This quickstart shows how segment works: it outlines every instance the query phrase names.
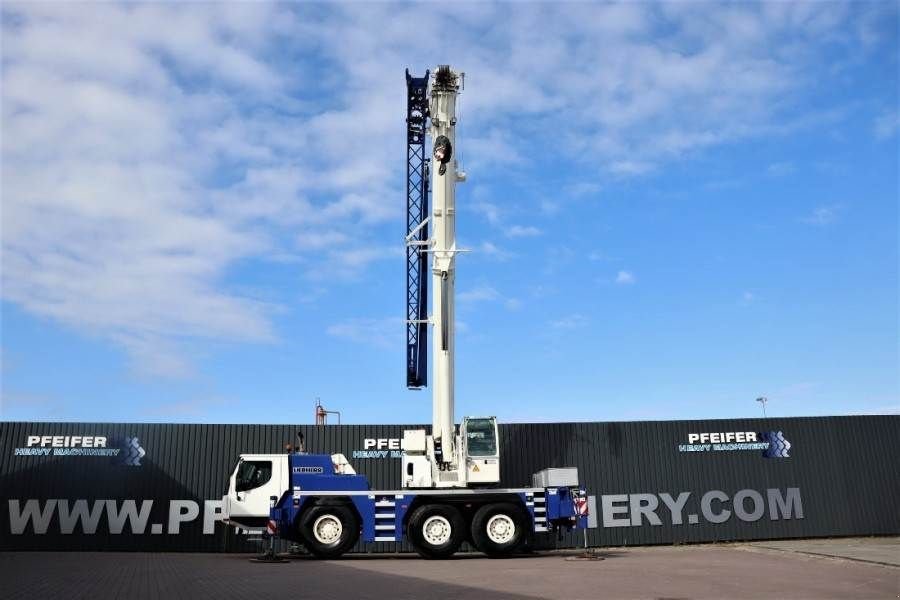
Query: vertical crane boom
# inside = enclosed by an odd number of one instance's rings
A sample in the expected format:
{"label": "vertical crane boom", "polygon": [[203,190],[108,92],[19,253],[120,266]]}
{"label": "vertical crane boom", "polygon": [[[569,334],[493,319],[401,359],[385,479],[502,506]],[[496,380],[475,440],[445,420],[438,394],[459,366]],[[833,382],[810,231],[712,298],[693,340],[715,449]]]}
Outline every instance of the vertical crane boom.
{"label": "vertical crane boom", "polygon": [[455,296],[456,212],[455,193],[456,183],[464,179],[458,175],[458,162],[454,156],[456,117],[456,102],[461,77],[445,65],[437,67],[430,98],[431,133],[435,166],[432,176],[433,203],[432,220],[432,251],[433,255],[432,280],[435,292],[433,321],[435,330],[433,345],[434,349],[433,419],[432,428],[436,460],[444,464],[452,463],[455,452],[454,388]]}
{"label": "vertical crane boom", "polygon": [[[499,481],[499,455],[495,418],[465,418],[457,435],[454,413],[455,396],[455,285],[456,263],[456,184],[466,180],[456,157],[456,105],[464,75],[442,64],[431,77],[417,78],[407,74],[407,386],[416,389],[426,386],[427,324],[433,325],[433,413],[431,435],[422,430],[404,432],[404,485],[408,487],[464,487],[471,484],[490,484]],[[427,255],[431,254],[431,288],[435,291],[431,317],[426,316],[428,300]],[[425,156],[424,134],[427,129],[432,141],[431,158]],[[428,215],[429,191],[431,195],[431,211]]]}

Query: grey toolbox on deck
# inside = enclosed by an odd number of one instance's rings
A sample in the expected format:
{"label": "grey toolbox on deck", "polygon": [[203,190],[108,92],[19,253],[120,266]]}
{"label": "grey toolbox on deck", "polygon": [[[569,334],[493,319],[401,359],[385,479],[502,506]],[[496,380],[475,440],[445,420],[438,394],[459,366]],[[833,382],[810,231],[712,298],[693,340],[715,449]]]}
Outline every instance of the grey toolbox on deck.
{"label": "grey toolbox on deck", "polygon": [[578,472],[577,468],[572,467],[570,468],[547,468],[533,474],[533,486],[543,488],[555,487],[559,486],[563,487],[568,486],[578,486]]}

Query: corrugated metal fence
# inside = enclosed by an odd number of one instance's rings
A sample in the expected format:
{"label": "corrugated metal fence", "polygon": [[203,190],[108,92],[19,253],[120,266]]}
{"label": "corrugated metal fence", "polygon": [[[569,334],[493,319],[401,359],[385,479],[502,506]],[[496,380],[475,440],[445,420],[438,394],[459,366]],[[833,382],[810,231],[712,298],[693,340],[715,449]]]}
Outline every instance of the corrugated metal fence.
{"label": "corrugated metal fence", "polygon": [[[900,416],[862,416],[846,417],[651,422],[511,424],[501,426],[502,482],[511,486],[529,484],[531,473],[545,467],[578,466],[582,482],[597,499],[598,528],[589,531],[588,543],[593,546],[900,533]],[[389,440],[401,438],[408,425],[190,425],[162,424],[32,423],[0,423],[0,549],[91,549],[209,551],[250,549],[247,543],[215,521],[217,502],[240,453],[279,452],[302,431],[309,452],[343,452],[377,489],[399,488],[401,460],[391,453]],[[33,455],[42,445],[29,436],[104,436],[111,448],[124,447],[116,456],[87,456],[49,447],[46,455]],[[780,440],[769,457],[751,440]],[[581,545],[581,534],[544,544]],[[373,550],[395,550],[394,544],[375,544]]]}

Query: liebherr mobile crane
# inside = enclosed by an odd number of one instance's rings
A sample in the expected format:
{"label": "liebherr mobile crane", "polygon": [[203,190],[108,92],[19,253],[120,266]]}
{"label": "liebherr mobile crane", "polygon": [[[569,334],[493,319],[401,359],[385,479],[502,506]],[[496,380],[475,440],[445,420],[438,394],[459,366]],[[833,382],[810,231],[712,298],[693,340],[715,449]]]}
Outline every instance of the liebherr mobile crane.
{"label": "liebherr mobile crane", "polygon": [[[403,432],[402,490],[371,490],[366,476],[357,473],[342,454],[244,454],[230,476],[228,492],[223,499],[223,520],[232,526],[252,528],[265,524],[281,538],[303,544],[310,553],[320,558],[336,558],[353,547],[361,537],[366,542],[399,542],[407,538],[420,555],[427,558],[449,558],[466,539],[487,555],[511,554],[533,534],[587,527],[587,498],[574,469],[546,469],[533,475],[532,487],[500,488],[500,450],[496,417],[464,418],[457,433],[454,417],[454,296],[456,245],[455,184],[466,180],[456,157],[456,103],[465,75],[443,65],[419,78],[406,73],[407,95],[407,387],[417,390],[427,386],[427,342],[429,327],[433,328],[433,418],[430,436],[425,429]],[[430,286],[435,291],[430,318],[428,314],[429,256],[431,261]],[[426,157],[426,138],[431,135],[431,158]]]}

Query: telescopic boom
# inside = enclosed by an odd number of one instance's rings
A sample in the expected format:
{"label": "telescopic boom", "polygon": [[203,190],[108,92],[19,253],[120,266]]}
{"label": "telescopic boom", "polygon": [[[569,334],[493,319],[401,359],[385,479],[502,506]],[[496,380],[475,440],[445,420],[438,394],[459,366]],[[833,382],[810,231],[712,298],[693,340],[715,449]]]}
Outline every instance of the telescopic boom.
{"label": "telescopic boom", "polygon": [[456,122],[456,102],[460,84],[460,75],[452,71],[449,66],[444,65],[437,67],[430,97],[430,109],[433,167],[431,174],[433,195],[432,226],[432,287],[435,291],[433,314],[434,332],[433,346],[434,352],[433,415],[432,429],[436,458],[440,463],[450,463],[455,453],[454,380],[455,308],[456,204],[455,194],[456,184],[465,178],[458,170],[458,161],[454,155]]}
{"label": "telescopic boom", "polygon": [[[431,436],[425,430],[404,431],[404,487],[460,487],[496,483],[499,479],[499,449],[495,417],[464,418],[458,435],[455,422],[455,285],[457,245],[456,240],[456,184],[465,181],[465,174],[459,169],[456,139],[456,106],[465,75],[441,64],[431,77],[417,78],[406,74],[407,90],[407,386],[418,390],[426,385],[427,345],[427,325],[433,325],[433,412]],[[428,300],[428,276],[426,272],[429,253],[431,257],[431,285],[434,295],[431,317],[426,316]],[[426,150],[425,131],[431,138],[430,152]]]}

